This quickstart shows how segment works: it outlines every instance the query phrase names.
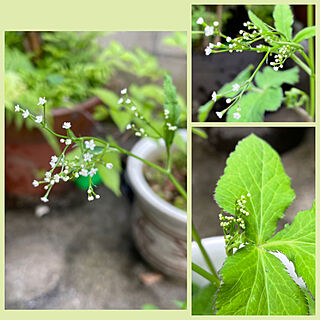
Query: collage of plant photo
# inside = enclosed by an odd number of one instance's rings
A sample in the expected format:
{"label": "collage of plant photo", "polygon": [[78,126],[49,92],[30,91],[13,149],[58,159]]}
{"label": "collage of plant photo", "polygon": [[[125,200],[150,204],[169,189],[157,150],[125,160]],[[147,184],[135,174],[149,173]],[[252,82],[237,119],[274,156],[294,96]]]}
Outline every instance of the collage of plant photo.
{"label": "collage of plant photo", "polygon": [[316,6],[312,4],[251,4],[190,4],[189,30],[173,31],[128,31],[59,31],[48,29],[13,29],[4,32],[5,188],[5,310],[177,310],[188,318],[245,315],[316,315],[316,203],[315,199],[316,145]]}

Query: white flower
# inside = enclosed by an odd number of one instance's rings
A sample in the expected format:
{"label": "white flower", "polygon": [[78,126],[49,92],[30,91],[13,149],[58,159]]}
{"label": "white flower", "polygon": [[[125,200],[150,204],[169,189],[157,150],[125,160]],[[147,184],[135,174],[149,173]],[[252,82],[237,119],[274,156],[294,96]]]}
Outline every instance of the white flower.
{"label": "white flower", "polygon": [[134,107],[133,105],[131,108],[132,111],[135,111],[136,109],[135,105]]}
{"label": "white flower", "polygon": [[122,104],[124,100],[122,99],[124,98],[120,98],[118,101],[118,104]]}
{"label": "white flower", "polygon": [[76,179],[77,178],[79,177],[79,173],[77,172],[76,171],[74,175]]}
{"label": "white flower", "polygon": [[55,174],[54,177],[53,177],[55,182],[58,183],[60,179],[60,178],[59,174]]}
{"label": "white flower", "polygon": [[100,199],[100,195],[96,194],[95,197],[96,199]]}
{"label": "white flower", "polygon": [[216,91],[213,91],[212,95],[212,99],[215,103],[217,99],[217,96]]}
{"label": "white flower", "polygon": [[96,168],[91,168],[90,172],[89,173],[90,176],[92,177],[97,173],[98,169]]}
{"label": "white flower", "polygon": [[249,193],[247,193],[247,197],[250,197],[252,195]]}
{"label": "white flower", "polygon": [[208,46],[209,48],[213,48],[214,46],[214,44],[213,43],[209,43]]}
{"label": "white flower", "polygon": [[127,88],[125,88],[121,90],[121,94],[126,94],[127,92]]}
{"label": "white flower", "polygon": [[91,160],[93,156],[93,155],[89,153],[85,153],[83,156],[85,162],[90,161],[91,161]]}
{"label": "white flower", "polygon": [[66,145],[70,145],[72,142],[72,140],[70,139],[66,139],[65,143]]}
{"label": "white flower", "polygon": [[214,31],[214,27],[212,26],[207,25],[204,30],[205,32],[205,36],[209,36],[213,35]]}
{"label": "white flower", "polygon": [[71,127],[71,123],[69,122],[64,122],[63,126],[61,127],[65,129],[70,129]]}
{"label": "white flower", "polygon": [[175,131],[177,128],[177,126],[170,126],[168,129],[172,131]]}
{"label": "white flower", "polygon": [[106,168],[111,169],[113,168],[113,164],[111,163],[106,163]]}
{"label": "white flower", "polygon": [[207,56],[211,54],[212,52],[212,50],[209,46],[205,48],[205,55],[207,55]]}
{"label": "white flower", "polygon": [[126,130],[130,130],[132,127],[131,123],[130,125],[129,123],[126,127]]}
{"label": "white flower", "polygon": [[36,118],[35,122],[37,123],[41,123],[43,119],[43,117],[41,114],[40,116],[36,116]]}
{"label": "white flower", "polygon": [[17,105],[15,107],[15,112],[19,112],[20,111],[20,107],[21,106]]}
{"label": "white flower", "polygon": [[167,109],[164,109],[164,113],[165,115],[169,115],[170,113],[171,112]]}
{"label": "white flower", "polygon": [[221,46],[221,42],[217,42],[216,46],[220,47]]}
{"label": "white flower", "polygon": [[221,119],[223,115],[223,113],[221,112],[216,112],[216,115],[219,116],[217,117]]}
{"label": "white flower", "polygon": [[238,91],[240,89],[240,85],[238,83],[234,83],[236,84],[233,84],[232,89],[232,91]]}
{"label": "white flower", "polygon": [[93,139],[89,140],[91,141],[85,141],[85,145],[87,149],[94,150],[95,146],[96,146]]}
{"label": "white flower", "polygon": [[226,40],[227,42],[231,42],[232,38],[231,40],[231,37],[227,37]]}
{"label": "white flower", "polygon": [[215,27],[219,26],[219,22],[218,21],[214,21],[213,24]]}
{"label": "white flower", "polygon": [[27,108],[22,114],[23,118],[27,118],[30,114]]}
{"label": "white flower", "polygon": [[241,118],[241,114],[238,112],[234,113],[233,114],[233,118],[237,120]]}
{"label": "white flower", "polygon": [[87,176],[88,174],[88,170],[86,169],[80,169],[82,170],[78,173],[83,176]]}
{"label": "white flower", "polygon": [[129,104],[130,102],[131,104],[131,100],[129,98],[127,99],[126,99],[125,103]]}
{"label": "white flower", "polygon": [[[54,156],[51,157],[51,161],[55,163],[57,162],[58,158],[58,157],[54,155]],[[50,175],[51,177],[51,172]]]}
{"label": "white flower", "polygon": [[226,103],[229,103],[227,104],[231,103],[231,99],[229,98],[227,98],[226,101]]}
{"label": "white flower", "polygon": [[43,197],[41,197],[41,201],[46,202],[48,202],[49,201],[47,197],[45,196]]}
{"label": "white flower", "polygon": [[239,34],[243,34],[243,32],[245,31],[241,30],[240,29]]}
{"label": "white flower", "polygon": [[65,142],[65,139],[60,139],[60,142],[63,143]]}
{"label": "white flower", "polygon": [[33,182],[32,183],[34,187],[38,187],[39,186],[39,182],[37,180],[33,180]]}
{"label": "white flower", "polygon": [[51,176],[51,172],[46,172],[45,174],[46,178],[50,178]]}
{"label": "white flower", "polygon": [[135,132],[136,137],[137,136],[141,136],[141,133],[139,132]]}
{"label": "white flower", "polygon": [[91,194],[89,197],[88,195],[88,201],[90,201],[94,200],[94,198]]}
{"label": "white flower", "polygon": [[204,23],[204,19],[201,17],[199,17],[196,22],[197,24],[201,24],[200,25]]}
{"label": "white flower", "polygon": [[278,71],[278,67],[273,67],[274,71]]}
{"label": "white flower", "polygon": [[39,97],[39,101],[37,105],[44,105],[47,101],[44,96],[43,98]]}

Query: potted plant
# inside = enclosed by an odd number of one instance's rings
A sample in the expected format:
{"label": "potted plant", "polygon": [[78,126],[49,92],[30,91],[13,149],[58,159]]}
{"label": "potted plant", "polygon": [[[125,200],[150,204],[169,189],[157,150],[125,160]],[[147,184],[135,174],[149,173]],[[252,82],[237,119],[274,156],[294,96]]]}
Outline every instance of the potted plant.
{"label": "potted plant", "polygon": [[[5,97],[6,115],[6,191],[11,194],[22,196],[33,195],[38,195],[38,190],[30,187],[30,182],[39,175],[39,171],[48,169],[46,158],[54,151],[58,153],[59,145],[55,137],[47,134],[45,130],[38,130],[32,121],[27,118],[24,123],[12,110],[12,104],[18,104],[23,108],[28,108],[30,112],[36,112],[34,96],[39,96],[41,92],[47,92],[46,101],[46,117],[57,133],[62,133],[61,125],[70,119],[73,123],[73,129],[76,134],[84,136],[90,134],[93,127],[94,121],[91,114],[94,113],[94,118],[101,118],[102,102],[95,91],[107,85],[114,86],[110,83],[113,75],[119,70],[134,74],[140,77],[146,76],[154,80],[160,79],[164,72],[159,68],[156,59],[141,50],[127,51],[119,44],[113,42],[104,50],[97,42],[97,38],[103,34],[98,32],[6,32],[6,73],[5,77],[6,87]],[[117,104],[111,108],[110,115],[113,120],[118,120],[121,115]],[[135,90],[144,99],[144,95],[139,88]],[[22,134],[25,139],[21,141]]]}
{"label": "potted plant", "polygon": [[[193,301],[193,314],[242,315],[291,315],[312,314],[314,309],[315,289],[315,206],[307,210],[297,213],[291,225],[287,225],[280,231],[275,233],[278,220],[282,218],[286,209],[296,196],[290,186],[290,179],[285,173],[278,154],[263,140],[252,134],[239,142],[234,152],[230,153],[223,176],[219,180],[215,189],[214,198],[222,210],[219,217],[224,236],[200,240],[200,237],[194,236],[192,270],[199,275],[193,279],[203,288],[195,287]],[[205,278],[209,282],[207,286],[199,277]],[[298,281],[293,271],[305,282]]]}
{"label": "potted plant", "polygon": [[[49,201],[49,194],[55,185],[80,177],[88,177],[89,181],[87,196],[89,201],[101,198],[96,192],[93,180],[98,171],[104,183],[116,193],[119,189],[119,172],[121,168],[119,156],[121,154],[137,159],[142,163],[155,169],[169,180],[185,200],[187,196],[186,190],[174,175],[172,158],[174,141],[180,141],[176,133],[179,127],[184,125],[184,119],[181,123],[181,111],[178,101],[175,88],[169,75],[166,74],[164,78],[163,92],[164,96],[164,102],[161,114],[162,120],[156,122],[157,126],[153,126],[152,115],[144,115],[129,94],[126,88],[121,90],[121,96],[118,100],[119,108],[130,115],[126,128],[134,133],[136,137],[151,138],[157,141],[162,141],[166,156],[164,159],[165,165],[158,164],[156,160],[148,154],[138,154],[128,151],[121,147],[111,138],[107,140],[90,136],[77,137],[72,130],[72,121],[64,122],[62,126],[64,133],[60,134],[53,131],[46,120],[45,101],[41,99],[43,111],[41,115],[34,114],[19,106],[15,106],[15,111],[23,117],[35,122],[45,131],[58,138],[63,150],[50,158],[50,168],[42,178],[33,181],[33,187],[42,189],[44,195],[40,198],[45,203]],[[182,266],[181,257],[170,256],[174,259],[179,259],[178,263],[173,262],[169,269],[162,269],[162,265],[158,265],[159,269],[165,272],[170,269],[173,275],[185,276],[186,256],[185,252],[186,242],[186,213],[173,208],[168,203],[169,213],[163,214],[162,218],[175,222],[175,227],[169,226],[170,231],[174,235],[177,231],[184,260],[184,266]],[[153,195],[157,202],[163,204],[163,200]],[[132,151],[139,151],[136,146]],[[136,181],[131,181],[135,188]],[[184,145],[181,141],[175,144]],[[129,173],[130,180],[133,175]],[[169,236],[164,236],[166,241]],[[157,148],[156,154],[160,152]],[[152,260],[145,257],[148,261]]]}
{"label": "potted plant", "polygon": [[[275,5],[273,12],[274,25],[272,26],[262,20],[249,9],[247,13],[248,21],[243,22],[240,30],[236,29],[235,33],[226,35],[222,32],[220,21],[214,21],[207,24],[202,17],[194,17],[197,23],[203,27],[202,33],[211,40],[205,49],[205,54],[210,61],[204,64],[209,71],[211,63],[216,65],[215,71],[218,76],[210,93],[210,99],[201,102],[201,106],[196,111],[198,115],[198,121],[204,121],[208,118],[210,111],[214,110],[215,115],[212,119],[216,122],[225,117],[226,121],[239,122],[259,122],[264,120],[265,113],[278,110],[281,105],[298,112],[300,121],[314,121],[315,101],[314,47],[315,27],[313,23],[313,5],[308,5],[308,26],[293,35],[293,26],[294,18],[290,5]],[[221,63],[230,62],[225,68],[233,68],[234,62],[236,70],[230,69],[231,78],[223,81],[221,89],[217,87],[220,83],[226,71],[217,72],[217,68],[224,68]],[[298,87],[292,86],[298,84],[300,75],[308,77],[299,83]],[[304,87],[308,81],[310,86],[310,96],[305,92],[309,89]],[[232,56],[236,58],[240,55],[245,60],[233,61]],[[301,43],[308,40],[309,48],[305,48]],[[194,62],[193,67],[196,72],[198,65]],[[287,121],[288,117],[284,115],[283,121]],[[234,22],[235,27],[238,28],[238,24]],[[263,68],[264,64],[270,65]],[[199,31],[194,32],[198,35]]]}
{"label": "potted plant", "polygon": [[[149,263],[162,272],[168,275],[182,278],[186,278],[187,270],[187,221],[186,202],[184,198],[180,198],[185,203],[179,208],[174,205],[179,194],[174,195],[171,203],[160,196],[152,189],[149,182],[145,176],[145,165],[135,158],[129,157],[127,164],[126,171],[131,186],[134,191],[135,195],[133,222],[132,226],[134,240],[137,247],[142,255]],[[139,141],[133,148],[131,152],[142,158],[152,161],[158,161],[167,149],[163,140],[158,143],[150,138],[146,138]],[[186,160],[186,146],[187,134],[186,130],[179,130],[176,136],[177,138],[179,133],[183,140],[180,143],[182,156]],[[161,191],[171,182],[164,180],[162,185],[160,184]],[[172,152],[174,153],[176,148],[174,145]],[[183,169],[181,170],[186,170],[186,162]]]}

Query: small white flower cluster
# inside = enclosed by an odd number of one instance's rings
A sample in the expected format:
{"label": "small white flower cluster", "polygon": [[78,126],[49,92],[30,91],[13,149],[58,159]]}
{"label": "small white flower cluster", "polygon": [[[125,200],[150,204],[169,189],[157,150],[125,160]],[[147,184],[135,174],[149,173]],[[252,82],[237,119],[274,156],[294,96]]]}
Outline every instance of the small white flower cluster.
{"label": "small white flower cluster", "polygon": [[212,26],[208,25],[205,23],[203,18],[201,17],[199,17],[196,22],[196,23],[205,27],[204,29],[205,35],[206,36],[210,36],[216,34],[218,30],[219,24],[219,22],[218,21],[214,21]]}
{"label": "small white flower cluster", "polygon": [[294,53],[296,49],[291,47],[290,45],[285,45],[281,47],[275,56],[274,55],[275,60],[274,62],[270,62],[270,64],[276,72],[277,71],[279,70],[279,68],[283,68],[283,65],[286,60]]}
{"label": "small white flower cluster", "polygon": [[[123,97],[122,97],[118,100],[118,104],[125,104],[129,107],[133,114],[137,119],[144,120],[144,116],[138,111],[136,106],[132,104],[132,102],[130,98],[128,97],[127,92],[127,88],[125,88],[120,91],[120,93],[125,96]],[[148,136],[144,128],[142,128],[138,129],[134,123],[128,123],[126,127],[127,130],[133,130],[135,135],[139,137],[146,137]]]}
{"label": "small white flower cluster", "polygon": [[172,131],[176,131],[177,130],[177,126],[173,126],[171,123],[167,122],[166,125],[168,126],[168,130]]}
{"label": "small white flower cluster", "polygon": [[[96,166],[97,162],[104,163],[107,169],[113,169],[113,163],[106,163],[101,160],[100,157],[91,152],[95,149],[96,145],[94,139],[86,140],[84,141],[85,149],[87,151],[81,153],[81,157],[75,156],[73,160],[67,160],[65,157],[65,153],[68,147],[73,143],[73,139],[69,136],[69,132],[67,131],[68,137],[61,138],[60,142],[66,145],[59,158],[55,155],[51,156],[50,163],[51,169],[45,173],[43,180],[39,181],[37,180],[33,180],[32,185],[38,188],[40,184],[44,184],[44,189],[47,190],[46,194],[40,199],[44,202],[48,202],[48,196],[53,186],[61,181],[66,182],[71,179],[78,178],[81,176],[87,177],[88,176],[92,177],[97,173],[98,169]],[[35,116],[31,115],[28,109],[22,109],[19,105],[15,105],[15,112],[20,112],[24,118],[30,118],[37,123],[43,123],[43,116]],[[97,200],[101,197],[95,194],[91,185],[89,186],[88,199],[89,201],[93,200],[93,195]],[[64,122],[61,128],[68,130],[71,128],[71,122]],[[40,97],[38,105],[44,106],[47,101],[46,101],[45,97]],[[122,90],[123,95],[126,93],[126,89]]]}

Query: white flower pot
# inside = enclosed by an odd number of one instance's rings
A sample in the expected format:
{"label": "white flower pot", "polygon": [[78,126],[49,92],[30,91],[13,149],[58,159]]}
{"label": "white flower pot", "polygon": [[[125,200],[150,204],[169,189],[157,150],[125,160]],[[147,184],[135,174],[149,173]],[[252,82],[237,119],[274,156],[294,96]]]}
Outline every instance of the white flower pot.
{"label": "white flower pot", "polygon": [[[209,256],[217,273],[222,267],[224,262],[227,257],[225,250],[225,242],[223,236],[213,237],[205,238],[201,241]],[[294,281],[300,286],[305,287],[305,284],[301,277],[297,277],[293,263],[283,254],[278,252],[269,252],[279,258],[286,268],[288,272]],[[205,262],[198,246],[196,242],[192,242],[192,261],[204,269],[210,272]],[[210,283],[204,278],[196,273],[197,272],[192,272],[192,281],[196,283],[202,287]]]}
{"label": "white flower pot", "polygon": [[[136,246],[143,257],[148,262],[156,269],[168,275],[181,278],[186,278],[187,268],[187,213],[184,211],[175,207],[158,196],[151,188],[148,184],[144,176],[143,171],[144,164],[135,158],[129,157],[127,164],[127,176],[135,195],[135,201],[133,207],[133,236]],[[158,143],[151,139],[146,138],[139,141],[133,148],[131,152],[141,157],[152,161],[165,151],[164,141]],[[184,130],[179,133],[187,140],[187,132]]]}

